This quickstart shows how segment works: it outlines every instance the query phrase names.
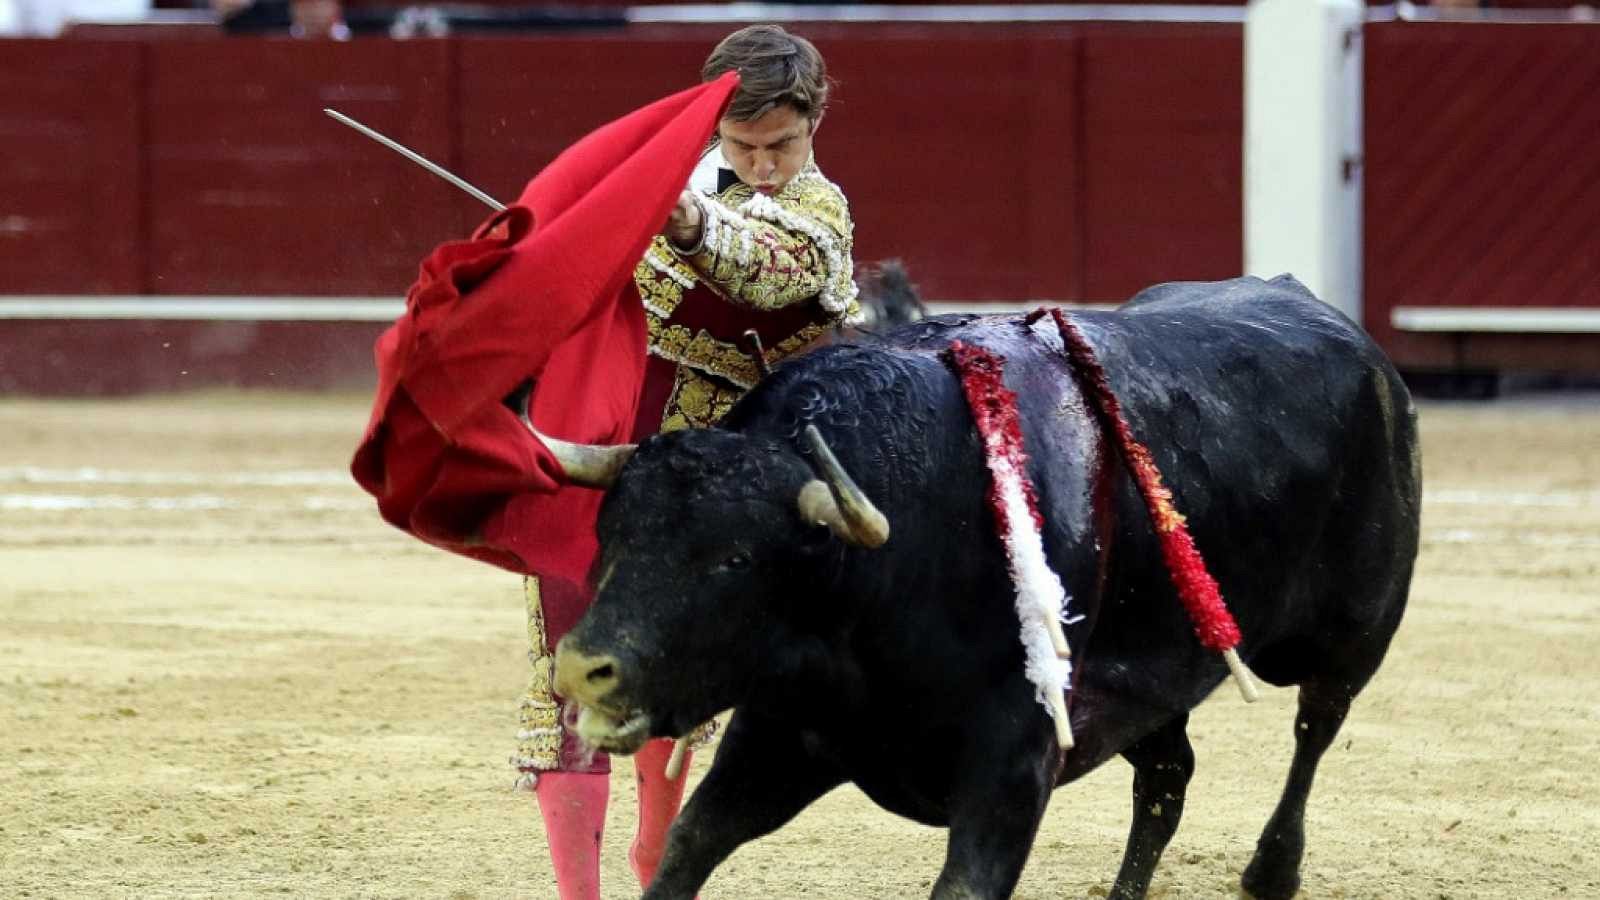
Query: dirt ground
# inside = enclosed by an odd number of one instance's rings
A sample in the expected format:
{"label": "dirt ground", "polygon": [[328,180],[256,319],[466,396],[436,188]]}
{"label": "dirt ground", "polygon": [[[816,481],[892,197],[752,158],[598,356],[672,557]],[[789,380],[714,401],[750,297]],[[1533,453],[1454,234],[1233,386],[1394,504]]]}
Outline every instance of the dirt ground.
{"label": "dirt ground", "polygon": [[[12,897],[326,896],[331,897],[554,897],[532,797],[510,790],[515,703],[524,678],[522,603],[513,576],[430,549],[386,527],[343,472],[365,416],[365,396],[224,394],[88,402],[0,399],[0,894]],[[1309,815],[1304,898],[1600,897],[1596,763],[1600,713],[1600,397],[1589,395],[1422,407],[1427,489],[1423,551],[1409,613],[1388,659],[1322,766]],[[1225,686],[1191,720],[1198,765],[1183,823],[1156,876],[1153,897],[1231,897],[1282,781],[1291,748],[1292,691],[1273,691],[1252,707]],[[896,898],[925,896],[942,860],[944,834],[897,819],[843,787],[775,835],[742,849],[713,877],[704,898]],[[1057,793],[1016,896],[1023,898],[1103,897],[1115,872],[1128,820],[1130,770],[1119,760]],[[637,896],[624,860],[633,811],[630,764],[618,762],[604,867],[607,897]]]}

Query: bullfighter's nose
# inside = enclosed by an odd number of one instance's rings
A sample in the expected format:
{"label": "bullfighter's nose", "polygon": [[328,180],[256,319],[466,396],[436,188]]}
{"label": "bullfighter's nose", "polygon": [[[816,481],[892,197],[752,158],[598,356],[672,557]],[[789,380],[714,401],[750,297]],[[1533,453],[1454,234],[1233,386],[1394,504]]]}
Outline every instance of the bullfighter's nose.
{"label": "bullfighter's nose", "polygon": [[555,661],[555,691],[558,695],[585,705],[600,705],[620,681],[620,665],[616,657],[609,655],[588,655],[578,650],[568,636],[558,643]]}

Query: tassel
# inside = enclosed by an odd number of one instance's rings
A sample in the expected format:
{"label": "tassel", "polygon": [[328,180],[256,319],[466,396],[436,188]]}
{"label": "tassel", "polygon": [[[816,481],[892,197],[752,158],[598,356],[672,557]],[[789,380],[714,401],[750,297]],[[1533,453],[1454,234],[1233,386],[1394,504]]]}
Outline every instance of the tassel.
{"label": "tassel", "polygon": [[1060,747],[1065,750],[1074,746],[1065,696],[1070,680],[1070,650],[1062,629],[1062,618],[1068,599],[1059,578],[1044,555],[1041,533],[1043,522],[1033,484],[1027,475],[1027,456],[1016,406],[1016,394],[1003,386],[1003,359],[980,347],[955,340],[944,354],[947,362],[957,371],[977,427],[992,478],[988,499],[1006,553],[1016,594],[1015,602],[1025,654],[1025,672],[1052,717]]}
{"label": "tassel", "polygon": [[[1166,567],[1201,645],[1223,654],[1246,702],[1254,702],[1259,696],[1252,674],[1237,654],[1236,647],[1243,638],[1181,515],[1173,506],[1171,493],[1162,482],[1161,475],[1148,449],[1135,438],[1092,348],[1077,327],[1058,308],[1048,310],[1062,338],[1067,356],[1082,387],[1096,408],[1137,485],[1156,530]],[[1040,317],[1036,312],[1026,320],[1029,325]]]}

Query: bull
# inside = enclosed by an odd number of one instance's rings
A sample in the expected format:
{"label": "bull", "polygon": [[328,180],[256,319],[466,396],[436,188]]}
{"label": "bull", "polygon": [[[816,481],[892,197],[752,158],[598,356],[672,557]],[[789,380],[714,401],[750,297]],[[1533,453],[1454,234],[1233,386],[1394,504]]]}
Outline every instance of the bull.
{"label": "bull", "polygon": [[[577,705],[579,733],[606,751],[630,753],[651,736],[681,736],[722,709],[735,709],[715,760],[670,834],[664,860],[646,898],[689,898],[739,845],[777,829],[825,792],[849,780],[889,812],[949,830],[946,860],[931,893],[937,898],[1006,897],[1015,887],[1052,791],[1119,754],[1133,766],[1134,817],[1112,897],[1141,898],[1178,822],[1195,760],[1186,733],[1187,714],[1226,677],[1222,660],[1199,645],[1169,580],[1145,506],[1077,380],[1048,317],[943,316],[795,357],[752,390],[716,429],[662,434],[620,449],[553,444],[572,478],[610,485],[598,522],[597,595],[585,617],[557,648],[557,690]],[[1299,688],[1289,777],[1241,881],[1255,898],[1290,898],[1300,885],[1304,811],[1315,770],[1357,695],[1379,666],[1404,611],[1418,539],[1420,472],[1414,406],[1394,367],[1360,329],[1289,277],[1156,285],[1114,311],[1075,313],[1075,323],[1096,349],[1134,430],[1150,448],[1244,635],[1239,652],[1263,681]],[[1070,718],[1077,745],[1063,752],[1025,670],[1007,558],[986,499],[988,477],[975,425],[956,378],[939,355],[955,339],[1002,354],[1022,418],[1048,558],[1072,597]]]}

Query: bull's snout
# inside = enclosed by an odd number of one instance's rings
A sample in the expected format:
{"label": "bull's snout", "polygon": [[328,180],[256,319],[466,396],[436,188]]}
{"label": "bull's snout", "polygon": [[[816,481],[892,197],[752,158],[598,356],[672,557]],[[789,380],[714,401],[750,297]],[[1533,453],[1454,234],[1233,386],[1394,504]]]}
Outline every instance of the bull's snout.
{"label": "bull's snout", "polygon": [[606,698],[617,686],[621,678],[619,661],[612,655],[589,655],[577,650],[569,636],[558,643],[555,658],[554,687],[558,695],[586,706],[604,707]]}

